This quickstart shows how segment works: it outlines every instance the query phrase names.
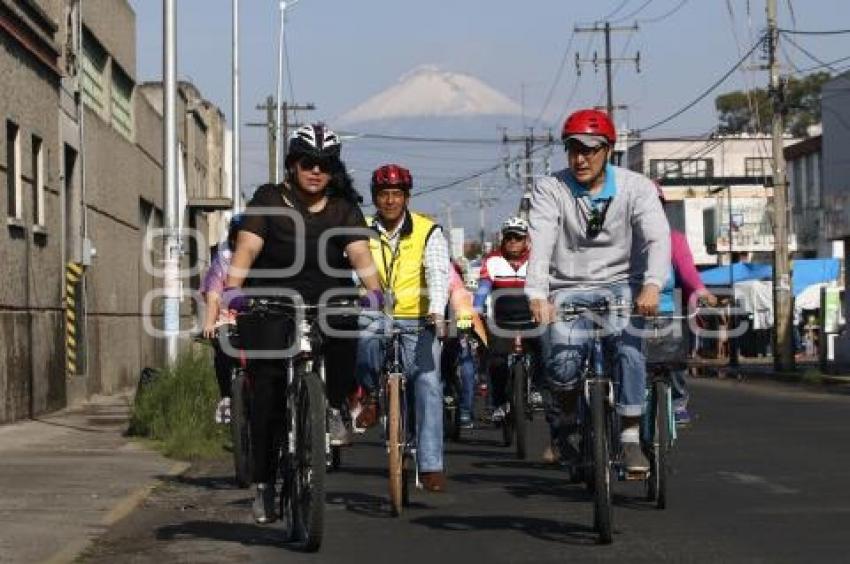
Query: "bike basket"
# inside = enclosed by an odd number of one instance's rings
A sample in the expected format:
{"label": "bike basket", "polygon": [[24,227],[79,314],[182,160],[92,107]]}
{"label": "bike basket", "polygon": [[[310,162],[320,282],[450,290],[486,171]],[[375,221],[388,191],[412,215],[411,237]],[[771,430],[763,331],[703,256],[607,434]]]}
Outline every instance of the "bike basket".
{"label": "bike basket", "polygon": [[295,333],[294,322],[290,317],[275,315],[260,315],[249,313],[237,316],[237,323],[240,346],[247,351],[272,351],[284,349],[292,344],[292,338]]}
{"label": "bike basket", "polygon": [[644,329],[647,335],[644,339],[644,348],[647,365],[685,365],[689,352],[689,340],[683,320],[670,320],[654,324],[649,324]]}

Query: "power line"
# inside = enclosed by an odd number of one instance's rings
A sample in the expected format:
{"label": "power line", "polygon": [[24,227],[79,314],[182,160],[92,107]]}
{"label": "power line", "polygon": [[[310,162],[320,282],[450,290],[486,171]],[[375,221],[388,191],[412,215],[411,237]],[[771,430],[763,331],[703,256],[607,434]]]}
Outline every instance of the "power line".
{"label": "power line", "polygon": [[646,0],[642,5],[632,12],[625,16],[616,19],[611,23],[619,23],[631,19],[642,11],[650,4],[654,1],[652,0]]}
{"label": "power line", "polygon": [[[844,61],[850,60],[850,56],[847,56],[824,63],[820,63],[813,66],[800,69],[795,69],[795,73],[807,73],[816,70],[824,68],[831,68],[831,66]],[[840,71],[842,69],[836,69]]]}
{"label": "power line", "polygon": [[792,45],[804,54],[813,61],[837,74],[840,72],[829,63],[825,62],[801,46],[799,44],[789,37],[784,38]]}
{"label": "power line", "polygon": [[[502,161],[495,165],[469,174],[449,182],[442,184],[424,188],[423,191],[417,191],[416,195],[424,195],[453,187],[468,181],[476,179],[489,173],[494,172],[505,166],[506,162]],[[533,154],[556,144],[553,142],[540,145],[534,148],[530,153]],[[524,159],[525,155],[508,159],[507,164],[509,165]]]}
{"label": "power line", "polygon": [[623,0],[613,11],[600,20],[601,21],[605,21],[609,20],[626,6],[630,0]]}
{"label": "power line", "polygon": [[763,37],[752,46],[750,50],[730,69],[695,99],[684,107],[672,114],[646,127],[636,130],[639,134],[656,128],[671,121],[689,110],[705,98],[733,74],[763,42]]}
{"label": "power line", "polygon": [[689,0],[680,0],[679,4],[667,12],[656,17],[640,19],[639,22],[642,23],[656,23],[661,21],[673,15],[679,11]]}
{"label": "power line", "polygon": [[829,35],[850,34],[850,29],[822,30],[807,30],[785,29],[781,28],[776,31],[784,34],[803,35]]}
{"label": "power line", "polygon": [[535,125],[539,123],[542,117],[546,112],[553,97],[555,91],[561,79],[562,74],[567,62],[572,45],[576,36],[575,29],[570,36],[562,58],[551,87],[545,99],[545,101],[537,117],[534,121]]}
{"label": "power line", "polygon": [[406,142],[438,143],[451,144],[501,144],[501,139],[481,138],[448,138],[426,137],[395,135],[361,132],[338,131],[340,135],[347,136],[359,139],[373,139]]}

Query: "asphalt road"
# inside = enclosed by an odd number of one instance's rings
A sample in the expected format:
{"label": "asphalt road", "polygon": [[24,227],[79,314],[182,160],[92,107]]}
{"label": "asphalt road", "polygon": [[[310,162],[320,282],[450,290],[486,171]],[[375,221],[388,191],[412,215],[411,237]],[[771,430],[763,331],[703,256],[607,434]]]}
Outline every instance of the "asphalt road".
{"label": "asphalt road", "polygon": [[581,485],[569,485],[562,470],[537,463],[545,434],[542,417],[538,417],[533,444],[534,461],[520,462],[497,443],[498,433],[486,427],[467,433],[463,443],[447,445],[449,490],[442,494],[413,493],[413,505],[400,519],[389,516],[384,451],[375,434],[365,437],[344,453],[343,469],[329,476],[325,541],[319,554],[301,554],[280,542],[278,525],[256,526],[251,520],[249,492],[233,488],[226,461],[197,466],[188,475],[166,482],[133,514],[112,528],[81,561],[94,563],[131,562],[293,562],[483,564],[506,562],[668,561],[721,562],[846,562],[850,521],[850,450],[847,439],[850,422],[850,396],[807,392],[798,388],[700,379],[692,383],[694,423],[682,433],[676,449],[668,510],[658,511],[644,502],[642,485],[617,483],[614,544],[607,546],[596,545],[590,498]]}

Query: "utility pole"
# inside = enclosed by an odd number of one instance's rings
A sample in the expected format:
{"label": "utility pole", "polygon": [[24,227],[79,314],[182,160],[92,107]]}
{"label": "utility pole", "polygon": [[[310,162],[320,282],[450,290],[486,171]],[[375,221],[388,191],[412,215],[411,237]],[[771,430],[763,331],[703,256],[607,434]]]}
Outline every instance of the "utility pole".
{"label": "utility pole", "polygon": [[232,194],[232,209],[234,216],[241,210],[241,172],[240,168],[241,162],[241,152],[240,110],[239,39],[239,0],[232,0],[232,42],[232,112],[233,126],[232,141],[232,169],[231,174]]}
{"label": "utility pole", "polygon": [[177,159],[176,98],[177,87],[176,78],[176,17],[175,0],[163,0],[163,117],[164,121],[163,136],[164,165],[163,170],[163,185],[164,219],[165,227],[163,271],[164,309],[163,331],[166,341],[166,365],[172,368],[176,363],[178,352],[178,338],[180,318],[180,280],[179,276],[180,240],[177,228],[177,198],[178,182]]}
{"label": "utility pole", "polygon": [[472,188],[476,191],[476,196],[475,200],[469,200],[468,203],[472,203],[477,205],[479,209],[480,243],[483,254],[484,244],[486,240],[486,227],[485,208],[489,207],[496,203],[499,199],[491,197],[484,197],[484,189],[482,184],[479,180],[478,186]]}
{"label": "utility pole", "polygon": [[776,370],[786,371],[794,369],[794,356],[792,348],[792,320],[790,264],[789,257],[786,165],[784,157],[784,126],[783,119],[784,103],[783,86],[779,73],[779,63],[776,55],[779,37],[776,0],[767,0],[766,5],[768,32],[767,38],[769,75],[770,75],[769,91],[772,101],[772,134],[774,225],[774,242],[773,297],[775,317],[774,348],[774,362]]}
{"label": "utility pole", "polygon": [[[535,143],[544,143],[550,145],[554,143],[554,139],[551,129],[544,135],[535,135],[533,128],[529,128],[527,134],[523,135],[508,135],[505,129],[502,140],[504,145],[511,143],[522,143],[524,146],[524,154],[525,168],[523,181],[524,189],[524,193],[519,206],[519,215],[527,220],[528,218],[528,207],[530,200],[530,195],[533,189],[534,181],[533,157]],[[510,179],[509,170],[508,173]]]}
{"label": "utility pole", "polygon": [[[262,127],[267,129],[268,161],[268,178],[270,183],[276,183],[278,178],[278,155],[280,154],[277,133],[277,117],[278,107],[273,96],[269,95],[265,104],[256,106],[256,110],[266,110],[266,122],[254,122],[245,124],[250,127]],[[283,134],[288,136],[289,125],[301,125],[299,124],[290,124],[288,112],[295,111],[316,110],[314,103],[302,104],[289,104],[285,102],[280,106],[283,111],[282,127]],[[283,137],[283,153],[284,158],[287,150],[286,143],[289,137]]]}
{"label": "utility pole", "polygon": [[[616,62],[634,62],[637,72],[640,72],[640,52],[638,51],[635,57],[619,58],[612,57],[611,48],[611,32],[624,31],[630,31],[637,32],[639,29],[636,23],[631,26],[611,26],[607,20],[601,28],[598,23],[591,27],[582,27],[576,26],[573,30],[577,33],[604,33],[605,39],[605,56],[602,62],[604,63],[606,72],[606,110],[613,123],[615,109],[613,89],[613,83],[612,64]],[[597,53],[595,51],[592,59],[582,59],[578,53],[576,53],[575,61],[578,75],[581,75],[581,63],[592,63],[596,71],[598,71],[600,61]]]}

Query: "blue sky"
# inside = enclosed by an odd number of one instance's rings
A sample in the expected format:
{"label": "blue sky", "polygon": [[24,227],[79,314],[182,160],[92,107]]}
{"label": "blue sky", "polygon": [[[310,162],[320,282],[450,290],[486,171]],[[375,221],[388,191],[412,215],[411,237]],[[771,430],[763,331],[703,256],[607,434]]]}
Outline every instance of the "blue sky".
{"label": "blue sky", "polygon": [[[641,52],[641,73],[635,73],[634,65],[620,64],[615,73],[615,103],[630,106],[625,118],[631,128],[640,128],[661,119],[687,104],[737,62],[753,43],[765,25],[764,0],[604,0],[589,2],[558,0],[433,0],[424,3],[407,0],[302,0],[288,15],[287,41],[294,99],[315,102],[319,109],[310,116],[333,124],[333,118],[393,84],[402,75],[418,65],[435,64],[447,70],[471,74],[525,105],[527,115],[536,118],[550,90],[553,94],[544,122],[553,124],[565,110],[570,93],[575,92],[569,108],[604,103],[604,72],[595,73],[589,64],[577,79],[574,60],[576,51],[587,58],[603,53],[602,34],[573,34],[574,25],[586,25],[610,15],[617,26],[638,22],[640,31],[612,34],[613,53],[619,57]],[[178,0],[179,57],[179,76],[191,79],[208,98],[230,115],[231,0]],[[278,2],[274,0],[242,0],[243,123],[264,119],[253,107],[276,89]],[[850,27],[850,2],[839,0],[778,0],[780,27],[814,30]],[[137,15],[139,80],[157,80],[161,75],[161,0],[130,0]],[[765,71],[738,71],[715,93],[674,121],[653,131],[653,135],[700,134],[708,131],[717,123],[712,101],[718,92],[749,86],[763,86],[768,81]],[[263,130],[243,129],[243,185],[257,184],[265,175],[265,139]],[[795,41],[826,62],[850,54],[850,35],[793,37]],[[789,72],[816,64],[787,42],[781,54]],[[551,88],[567,46],[571,45],[559,84]],[[650,22],[678,8],[661,21]],[[482,168],[479,161],[469,169]]]}

